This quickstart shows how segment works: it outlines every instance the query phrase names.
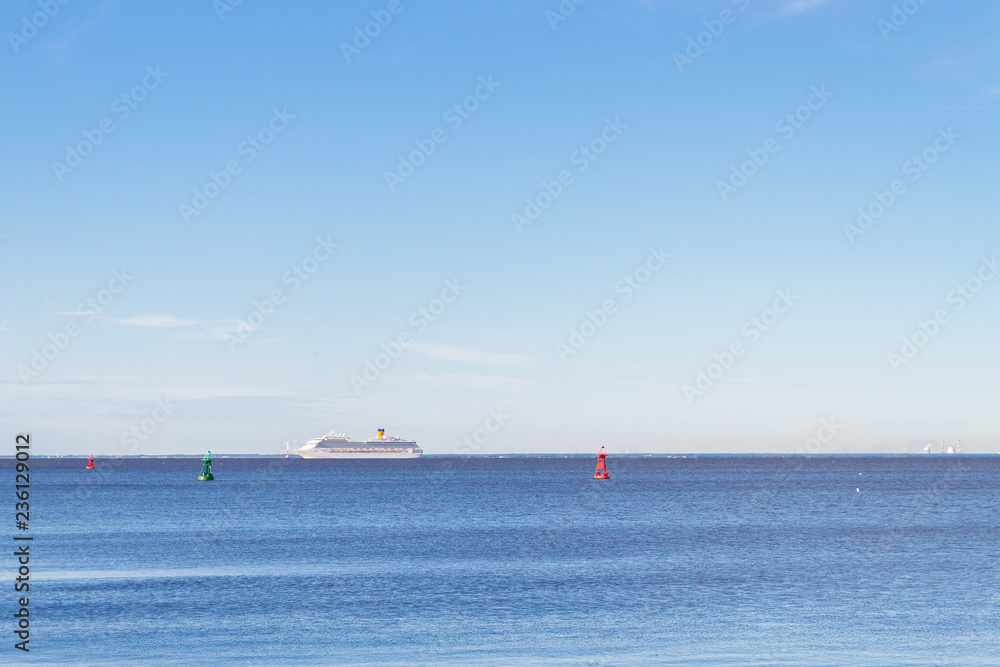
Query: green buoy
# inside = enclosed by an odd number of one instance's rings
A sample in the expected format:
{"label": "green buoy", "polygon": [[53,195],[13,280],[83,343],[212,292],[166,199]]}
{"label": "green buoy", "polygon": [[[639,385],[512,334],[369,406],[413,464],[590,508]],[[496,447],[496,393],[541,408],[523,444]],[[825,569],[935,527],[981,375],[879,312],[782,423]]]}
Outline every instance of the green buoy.
{"label": "green buoy", "polygon": [[205,458],[202,459],[203,465],[198,480],[201,481],[210,481],[214,480],[211,464],[212,464],[211,452],[208,451]]}

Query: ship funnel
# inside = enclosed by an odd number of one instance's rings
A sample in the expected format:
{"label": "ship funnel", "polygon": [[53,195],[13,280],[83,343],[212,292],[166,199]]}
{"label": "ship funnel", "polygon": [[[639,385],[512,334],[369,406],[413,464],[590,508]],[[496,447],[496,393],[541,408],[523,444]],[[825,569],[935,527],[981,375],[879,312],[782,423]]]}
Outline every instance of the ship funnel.
{"label": "ship funnel", "polygon": [[380,428],[379,430],[378,428],[378,437],[379,439],[383,439],[385,435],[385,430],[384,428]]}

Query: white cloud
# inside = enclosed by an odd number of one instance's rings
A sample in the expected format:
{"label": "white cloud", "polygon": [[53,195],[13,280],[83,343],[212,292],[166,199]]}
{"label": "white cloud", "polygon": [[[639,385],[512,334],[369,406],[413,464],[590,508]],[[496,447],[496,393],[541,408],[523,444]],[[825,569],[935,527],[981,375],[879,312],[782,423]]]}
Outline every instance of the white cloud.
{"label": "white cloud", "polygon": [[179,327],[191,326],[197,323],[191,320],[165,315],[150,315],[146,314],[128,318],[115,319],[111,317],[110,321],[117,324],[129,326],[152,327],[156,328]]}
{"label": "white cloud", "polygon": [[521,367],[528,366],[531,360],[530,356],[514,353],[494,353],[441,344],[418,343],[414,342],[408,345],[409,349],[437,360],[473,364],[487,366],[517,366]]}

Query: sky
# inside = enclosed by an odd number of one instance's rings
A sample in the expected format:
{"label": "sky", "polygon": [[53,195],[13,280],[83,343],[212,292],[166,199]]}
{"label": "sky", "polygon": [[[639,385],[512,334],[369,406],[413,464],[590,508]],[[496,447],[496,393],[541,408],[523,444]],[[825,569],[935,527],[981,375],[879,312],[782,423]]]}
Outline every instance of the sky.
{"label": "sky", "polygon": [[878,0],[515,0],[481,3],[440,0],[383,0],[346,3],[242,1],[11,0],[1,8],[0,206],[0,418],[8,435],[31,432],[35,454],[278,453],[333,430],[364,440],[380,429],[417,440],[427,454],[596,452],[603,444],[613,453],[919,452],[927,442],[962,443],[963,454],[1000,452],[996,347],[1000,302],[997,168],[1000,6],[983,0],[958,3]]}

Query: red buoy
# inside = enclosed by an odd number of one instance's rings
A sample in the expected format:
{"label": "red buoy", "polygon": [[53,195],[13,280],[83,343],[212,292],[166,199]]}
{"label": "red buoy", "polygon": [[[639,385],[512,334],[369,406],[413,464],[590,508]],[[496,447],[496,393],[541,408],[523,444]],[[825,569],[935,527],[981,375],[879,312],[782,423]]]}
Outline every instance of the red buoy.
{"label": "red buoy", "polygon": [[603,445],[599,452],[598,460],[596,469],[594,479],[609,479],[609,475],[606,466],[606,455],[605,448]]}
{"label": "red buoy", "polygon": [[86,467],[86,469],[93,469],[95,468],[94,463],[94,458],[90,456],[88,463]]}

